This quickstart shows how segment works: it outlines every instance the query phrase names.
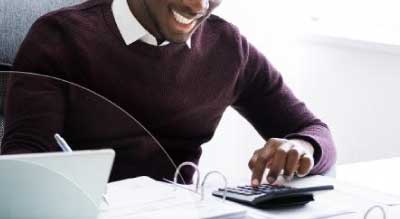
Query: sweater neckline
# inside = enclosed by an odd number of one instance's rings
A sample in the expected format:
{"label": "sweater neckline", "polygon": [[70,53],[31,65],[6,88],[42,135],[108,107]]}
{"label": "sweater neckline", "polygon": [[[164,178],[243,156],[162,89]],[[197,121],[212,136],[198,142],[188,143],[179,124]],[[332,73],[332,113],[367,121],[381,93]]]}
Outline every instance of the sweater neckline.
{"label": "sweater neckline", "polygon": [[[176,50],[183,49],[183,47],[187,47],[188,46],[184,43],[174,43],[172,42],[167,45],[163,46],[156,46],[148,44],[139,40],[136,41],[129,45],[126,45],[124,41],[120,32],[119,31],[113,15],[111,7],[112,3],[112,0],[107,0],[106,4],[102,7],[102,11],[103,17],[107,27],[118,42],[119,43],[127,48],[137,48],[147,52],[154,53],[172,52]],[[192,42],[193,44],[193,40],[192,38]],[[189,48],[185,48],[188,49],[189,51]]]}

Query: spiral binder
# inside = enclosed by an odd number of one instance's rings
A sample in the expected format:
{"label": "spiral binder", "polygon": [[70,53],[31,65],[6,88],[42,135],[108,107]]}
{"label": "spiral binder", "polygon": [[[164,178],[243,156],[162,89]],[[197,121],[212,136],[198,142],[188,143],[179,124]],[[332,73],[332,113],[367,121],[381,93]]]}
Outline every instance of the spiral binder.
{"label": "spiral binder", "polygon": [[182,162],[177,168],[174,175],[174,181],[172,182],[175,186],[175,190],[179,185],[178,182],[178,178],[180,171],[181,168],[185,166],[190,166],[194,168],[197,174],[196,186],[194,192],[201,195],[200,196],[202,201],[203,199],[204,201],[204,187],[207,179],[210,175],[215,174],[221,176],[224,182],[224,189],[223,201],[227,200],[226,199],[226,195],[228,183],[227,179],[225,176],[225,175],[218,171],[213,171],[207,172],[201,183],[201,187],[200,185],[201,190],[200,193],[199,193],[198,189],[199,191],[200,175],[200,171],[198,167],[195,163],[191,162]]}

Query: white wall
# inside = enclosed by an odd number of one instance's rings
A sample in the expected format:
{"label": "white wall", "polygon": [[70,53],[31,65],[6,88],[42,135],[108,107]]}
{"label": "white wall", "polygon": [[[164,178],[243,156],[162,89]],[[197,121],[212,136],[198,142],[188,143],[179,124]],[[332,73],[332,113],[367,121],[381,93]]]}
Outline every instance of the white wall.
{"label": "white wall", "polygon": [[400,48],[392,47],[392,51],[381,50],[381,48],[370,48],[368,44],[353,42],[349,44],[347,40],[337,40],[331,41],[327,40],[323,44],[315,41],[305,42],[298,42],[300,68],[296,71],[302,76],[301,87],[298,91],[302,97],[315,112],[330,124],[339,150],[339,162],[350,162],[396,156],[400,156],[400,144],[396,139],[399,131],[400,117]]}
{"label": "white wall", "polygon": [[[223,2],[217,13],[238,26],[242,31],[268,58],[281,72],[298,97],[305,101],[311,110],[330,125],[338,150],[338,162],[343,163],[397,156],[400,156],[400,143],[397,139],[400,121],[400,46],[390,45],[384,45],[378,40],[370,42],[337,38],[337,36],[346,36],[346,32],[339,32],[330,36],[323,36],[310,35],[299,34],[300,23],[293,22],[293,18],[281,15],[295,9],[283,10],[285,5],[279,5],[275,8],[268,8],[270,1],[264,2],[255,0],[241,1],[230,0]],[[231,109],[228,109],[212,141],[203,146],[203,155],[201,161],[201,167],[206,170],[213,169],[220,169],[229,176],[248,175],[247,162],[254,150],[263,145],[263,141],[247,122]],[[252,10],[253,4],[258,5],[257,9]]]}

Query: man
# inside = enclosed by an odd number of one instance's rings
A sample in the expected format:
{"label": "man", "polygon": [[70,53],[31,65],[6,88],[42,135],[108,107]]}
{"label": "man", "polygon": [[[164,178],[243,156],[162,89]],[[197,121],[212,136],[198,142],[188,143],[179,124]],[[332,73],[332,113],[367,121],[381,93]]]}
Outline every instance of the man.
{"label": "man", "polygon": [[[230,105],[247,119],[266,141],[265,145],[255,151],[249,162],[249,168],[253,171],[251,182],[255,187],[260,184],[265,170],[270,169],[266,179],[273,184],[281,172],[289,179],[295,175],[304,176],[310,173],[316,174],[326,172],[335,163],[335,149],[327,126],[315,117],[292,93],[284,83],[280,74],[239,32],[236,27],[211,13],[222,1],[220,0],[90,0],[83,4],[56,11],[41,17],[33,26],[21,47],[14,64],[15,70],[36,72],[61,78],[84,86],[108,98],[132,115],[154,134],[177,164],[187,161],[199,162],[202,144],[210,140],[225,109]],[[6,123],[8,127],[3,142],[2,153],[20,153],[58,150],[50,136],[55,132],[66,133],[66,139],[75,139],[74,149],[81,149],[83,136],[69,134],[62,122],[66,118],[70,118],[69,112],[56,107],[43,107],[49,112],[48,117],[33,117],[40,107],[32,107],[29,113],[19,113],[17,105],[30,105],[23,96],[43,93],[39,85],[29,92],[15,79],[11,79],[6,112]],[[117,151],[116,166],[112,172],[120,172],[112,180],[135,176],[131,169],[117,162],[129,163],[134,161],[127,156],[121,157],[125,151]],[[57,122],[40,129],[41,139],[28,132],[52,119]],[[57,86],[50,86],[53,99],[65,98],[65,94]],[[170,177],[170,173],[166,170],[152,176],[156,178]],[[183,178],[190,181],[193,171],[186,171]],[[22,141],[22,136],[29,136],[30,141]],[[23,126],[31,129],[17,128]]]}

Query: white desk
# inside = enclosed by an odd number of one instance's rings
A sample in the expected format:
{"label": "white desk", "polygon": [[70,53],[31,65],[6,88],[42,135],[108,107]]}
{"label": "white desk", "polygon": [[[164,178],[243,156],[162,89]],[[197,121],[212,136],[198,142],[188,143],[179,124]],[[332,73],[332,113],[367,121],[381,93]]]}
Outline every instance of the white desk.
{"label": "white desk", "polygon": [[[400,195],[400,176],[398,173],[397,168],[400,167],[400,157],[396,157],[394,158],[386,159],[363,162],[354,163],[350,164],[338,165],[337,169],[336,178],[339,180],[350,183],[354,185],[358,185],[376,190],[384,193],[396,195]],[[400,206],[388,208],[388,219],[395,219],[400,218]],[[345,218],[347,217],[336,217],[339,219]]]}
{"label": "white desk", "polygon": [[[400,157],[396,157],[394,158],[386,159],[340,165],[337,166],[336,179],[339,181],[345,182],[353,185],[368,188],[384,193],[389,194],[396,195],[400,196],[400,174],[397,173],[397,168],[400,167]],[[391,207],[385,207],[387,214],[387,219],[395,219],[400,218],[400,206],[393,206]],[[361,214],[356,215],[348,215],[335,217],[333,218],[337,219],[363,218]],[[382,218],[378,211],[371,214],[369,218],[374,219]]]}
{"label": "white desk", "polygon": [[[337,166],[336,178],[332,182],[338,183],[335,187],[337,192],[343,192],[344,185],[349,185],[349,187],[360,188],[356,193],[359,194],[359,198],[360,202],[373,200],[386,202],[385,197],[393,197],[397,200],[399,200],[396,196],[400,197],[400,174],[396,173],[397,167],[400,167],[400,157],[395,158],[348,164]],[[400,218],[400,205],[392,206],[388,206],[381,203],[385,210],[388,219],[396,219]],[[328,217],[334,219],[363,219],[364,212],[371,206],[367,205],[358,214],[351,214],[333,217]],[[378,209],[375,209],[367,219],[378,219],[383,218]],[[342,203],[336,203],[332,200],[332,206]],[[360,203],[354,203],[355,207]]]}
{"label": "white desk", "polygon": [[392,194],[400,195],[400,174],[398,173],[398,169],[400,166],[400,156],[395,158],[385,159],[372,161],[362,162],[342,165],[338,165],[337,169],[336,178],[339,180],[345,181],[357,185],[365,186],[380,191],[387,193]]}

